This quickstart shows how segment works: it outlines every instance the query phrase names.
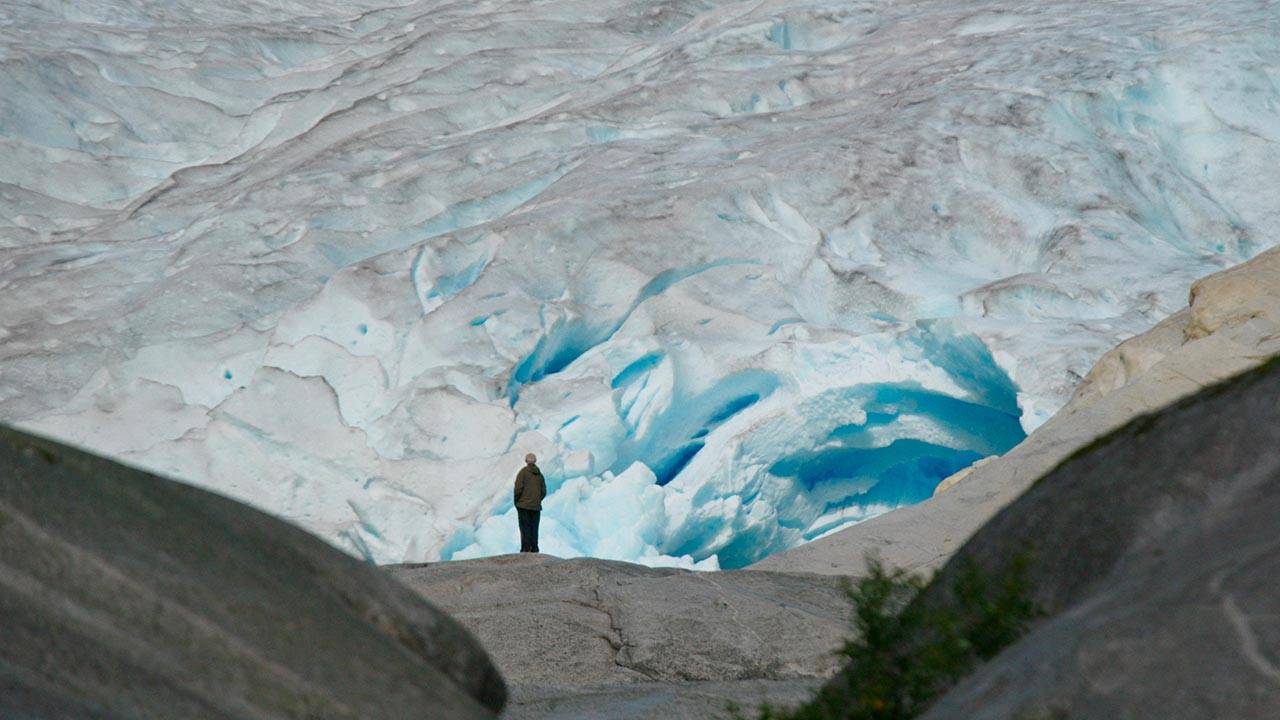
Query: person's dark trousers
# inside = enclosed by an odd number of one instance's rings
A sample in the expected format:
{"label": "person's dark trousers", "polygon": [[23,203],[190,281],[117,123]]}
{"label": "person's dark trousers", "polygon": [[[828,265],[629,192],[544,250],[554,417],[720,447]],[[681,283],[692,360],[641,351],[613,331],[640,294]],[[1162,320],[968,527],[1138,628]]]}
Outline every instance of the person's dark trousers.
{"label": "person's dark trousers", "polygon": [[519,526],[521,538],[521,552],[539,552],[538,545],[538,531],[540,516],[540,511],[517,508]]}

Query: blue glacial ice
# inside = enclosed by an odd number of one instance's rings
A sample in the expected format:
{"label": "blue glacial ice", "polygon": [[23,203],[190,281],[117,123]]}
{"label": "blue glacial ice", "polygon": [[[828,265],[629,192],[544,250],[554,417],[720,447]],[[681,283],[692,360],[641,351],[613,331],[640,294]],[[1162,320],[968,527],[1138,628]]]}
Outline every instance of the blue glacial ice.
{"label": "blue glacial ice", "polygon": [[[795,367],[788,357],[774,373],[758,367],[713,380],[706,389],[696,389],[698,381],[682,372],[680,358],[649,352],[621,366],[608,383],[608,404],[591,401],[558,426],[554,434],[561,452],[600,463],[576,478],[550,477],[551,493],[544,513],[548,552],[713,567],[737,567],[861,519],[927,498],[940,481],[984,456],[1004,452],[1023,439],[1015,388],[978,339],[944,321],[926,324],[896,341],[890,350],[917,372],[887,381],[856,382],[853,376],[800,400],[781,378],[797,379],[814,371]],[[469,529],[452,538],[444,557],[472,557],[509,551],[514,509],[509,507],[473,531]],[[823,373],[849,358],[822,358]],[[862,350],[871,356],[883,348],[874,344]]]}
{"label": "blue glacial ice", "polygon": [[0,6],[0,418],[229,494],[299,523],[351,552],[378,562],[440,560],[516,550],[509,486],[525,452],[537,452],[551,483],[541,541],[544,551],[697,567],[734,567],[929,495],[940,480],[980,458],[1006,451],[1061,406],[1100,353],[1183,306],[1192,280],[1250,257],[1280,240],[1280,137],[1280,6],[1271,1],[1108,0],[852,3],[829,0],[567,0],[555,3],[324,1],[247,4],[222,0],[30,2]]}

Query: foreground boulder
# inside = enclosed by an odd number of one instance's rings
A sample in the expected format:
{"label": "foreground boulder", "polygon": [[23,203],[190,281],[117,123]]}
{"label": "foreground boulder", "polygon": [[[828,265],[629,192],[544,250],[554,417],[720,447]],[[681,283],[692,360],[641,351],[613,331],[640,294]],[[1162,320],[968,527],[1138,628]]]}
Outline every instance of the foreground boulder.
{"label": "foreground boulder", "polygon": [[1280,472],[1280,359],[1130,423],[1074,455],[980,529],[928,590],[937,595],[961,561],[971,559],[986,567],[997,567],[1029,547],[1031,588],[1049,618],[945,695],[925,717],[1022,720],[1140,718],[1280,718]]}
{"label": "foreground boulder", "polygon": [[702,718],[721,715],[730,700],[751,708],[764,700],[789,704],[803,699],[812,687],[838,669],[835,652],[847,634],[849,605],[838,579],[831,576],[741,571],[707,573],[645,567],[627,563],[593,559],[564,560],[543,555],[510,555],[484,559],[389,568],[395,577],[447,611],[475,633],[513,687],[513,703],[507,718]]}
{"label": "foreground boulder", "polygon": [[503,707],[506,692],[501,677],[465,629],[374,568],[360,563],[294,527],[238,503],[55,443],[0,427],[0,717],[67,720],[81,718],[422,718],[468,720],[493,717]]}

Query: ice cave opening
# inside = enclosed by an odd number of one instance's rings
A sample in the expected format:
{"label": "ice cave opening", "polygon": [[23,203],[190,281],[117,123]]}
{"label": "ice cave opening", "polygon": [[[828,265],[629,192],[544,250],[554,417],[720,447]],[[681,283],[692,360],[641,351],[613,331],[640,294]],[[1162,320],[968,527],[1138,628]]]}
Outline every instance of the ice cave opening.
{"label": "ice cave opening", "polygon": [[[587,451],[608,461],[602,472],[573,471],[552,463],[543,518],[543,551],[562,556],[591,556],[699,568],[737,568],[889,510],[927,500],[941,481],[986,456],[1006,452],[1025,437],[1015,386],[978,338],[941,323],[926,323],[894,340],[890,346],[916,369],[916,376],[888,381],[828,378],[828,386],[804,396],[785,372],[755,367],[719,378],[697,392],[690,389],[677,354],[651,351],[619,366],[608,382],[608,411],[580,411],[558,424],[563,452]],[[473,530],[459,531],[443,550],[444,560],[476,557],[509,552],[515,518],[509,503]],[[571,374],[584,348],[571,362],[546,366]],[[531,388],[551,373],[524,376]]]}

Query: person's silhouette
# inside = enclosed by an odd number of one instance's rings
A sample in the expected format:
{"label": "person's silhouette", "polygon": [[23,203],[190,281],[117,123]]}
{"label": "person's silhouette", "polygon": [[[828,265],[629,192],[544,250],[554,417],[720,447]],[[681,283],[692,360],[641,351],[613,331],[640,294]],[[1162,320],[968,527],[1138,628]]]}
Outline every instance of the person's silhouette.
{"label": "person's silhouette", "polygon": [[514,490],[514,503],[517,510],[521,542],[521,552],[539,552],[538,543],[538,528],[540,519],[541,503],[546,494],[545,479],[536,464],[536,456],[530,452],[525,458],[526,465],[517,474]]}

